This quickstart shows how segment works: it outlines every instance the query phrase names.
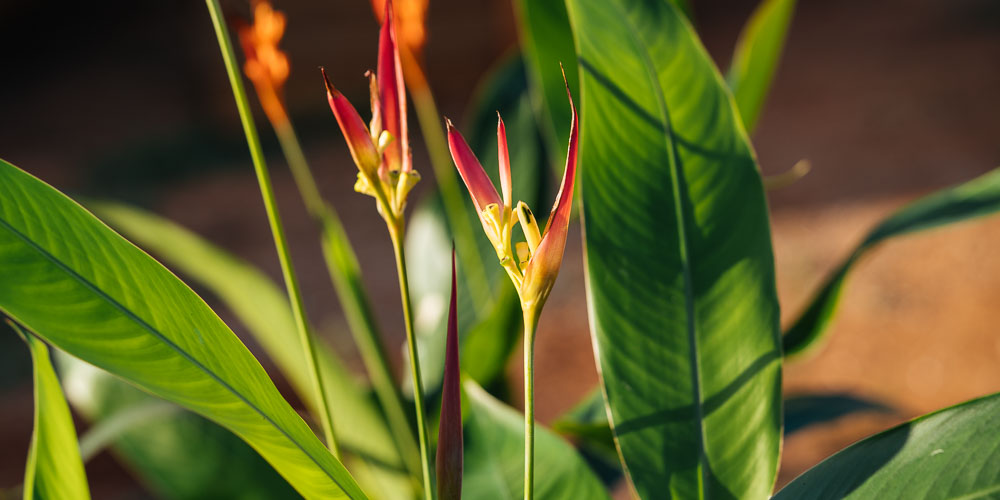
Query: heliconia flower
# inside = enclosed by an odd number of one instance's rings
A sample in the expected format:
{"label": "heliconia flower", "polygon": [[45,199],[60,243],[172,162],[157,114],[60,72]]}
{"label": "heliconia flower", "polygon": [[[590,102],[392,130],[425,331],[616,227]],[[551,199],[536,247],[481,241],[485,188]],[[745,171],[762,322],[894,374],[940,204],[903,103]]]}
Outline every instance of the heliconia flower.
{"label": "heliconia flower", "polygon": [[[502,198],[464,139],[451,122],[447,121],[449,145],[454,162],[469,192],[487,235],[496,250],[501,264],[508,273],[518,291],[524,310],[537,312],[548,296],[560,268],[567,237],[577,163],[578,133],[578,116],[567,84],[567,93],[570,103],[572,124],[565,169],[560,189],[544,230],[540,232],[534,216],[523,201],[512,207],[510,163],[504,124],[498,113],[497,139]],[[511,232],[514,224],[521,224],[526,241],[514,243],[514,252],[511,248]]]}
{"label": "heliconia flower", "polygon": [[245,55],[244,72],[254,85],[262,106],[270,121],[276,125],[288,121],[282,95],[283,88],[291,69],[286,54],[277,47],[285,31],[286,19],[283,13],[274,10],[267,0],[258,0],[253,5],[253,24],[238,23],[237,27],[240,43]]}
{"label": "heliconia flower", "polygon": [[489,206],[501,207],[504,203],[498,194],[492,182],[467,143],[454,126],[450,119],[446,119],[449,147],[452,157],[461,176],[470,193],[473,203],[482,222],[484,229],[491,241],[497,241],[499,236],[500,228],[497,227],[495,219],[489,219]]}
{"label": "heliconia flower", "polygon": [[[570,102],[572,121],[565,170],[557,198],[542,234],[541,240],[524,270],[524,280],[522,286],[524,296],[533,297],[538,301],[538,308],[542,305],[550,292],[558,273],[563,257],[567,236],[572,205],[577,163],[579,119],[570,94]],[[569,90],[567,85],[567,95]]]}
{"label": "heliconia flower", "polygon": [[384,22],[380,30],[377,72],[366,72],[369,81],[372,116],[367,126],[356,110],[332,84],[323,70],[329,103],[347,142],[353,158],[360,171],[354,190],[376,197],[381,214],[388,219],[399,220],[405,208],[408,193],[421,177],[412,167],[412,155],[409,146],[405,89],[393,19],[392,0],[386,0]]}
{"label": "heliconia flower", "polygon": [[442,383],[442,398],[436,459],[438,500],[460,500],[463,468],[463,445],[460,374],[457,316],[456,275],[455,254],[453,249],[452,256],[452,287],[447,329],[445,368]]}
{"label": "heliconia flower", "polygon": [[329,104],[344,135],[355,163],[362,172],[373,176],[381,163],[378,152],[367,127],[357,111],[350,103],[332,84],[326,74],[325,69],[321,68],[326,87]]}
{"label": "heliconia flower", "polygon": [[407,172],[412,169],[412,160],[409,148],[405,90],[393,19],[392,2],[386,0],[384,20],[380,31],[379,50],[376,75],[381,111],[381,119],[383,127],[395,140],[389,142],[384,153],[389,169]]}

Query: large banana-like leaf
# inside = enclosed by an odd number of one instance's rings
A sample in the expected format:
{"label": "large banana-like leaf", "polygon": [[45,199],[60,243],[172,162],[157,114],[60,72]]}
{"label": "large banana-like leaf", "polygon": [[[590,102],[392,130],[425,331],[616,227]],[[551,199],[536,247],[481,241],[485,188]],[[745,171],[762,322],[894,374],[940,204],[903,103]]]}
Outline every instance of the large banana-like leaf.
{"label": "large banana-like leaf", "polygon": [[[301,344],[295,341],[295,326],[288,300],[281,289],[266,275],[246,262],[216,246],[190,231],[155,214],[127,205],[109,202],[94,202],[87,205],[99,216],[117,230],[220,298],[242,323],[286,375],[301,398],[314,409],[315,404]],[[405,486],[405,476],[398,472],[404,465],[384,419],[374,404],[330,347],[317,339],[318,362],[338,438],[345,449],[380,466],[373,466],[373,470],[385,473],[379,480],[380,486],[394,484]],[[395,489],[389,498],[400,498],[412,489]]]}
{"label": "large banana-like leaf", "polygon": [[782,336],[785,355],[799,354],[816,344],[828,327],[836,310],[845,280],[852,266],[867,252],[886,239],[990,214],[1000,211],[1000,167],[975,179],[924,197],[902,208],[871,230],[861,243],[829,277],[804,310]]}
{"label": "large banana-like leaf", "polygon": [[[481,500],[513,500],[521,497],[523,491],[524,443],[523,415],[492,397],[470,380],[464,386],[469,409],[465,425],[465,470],[463,484],[463,498]],[[601,482],[587,466],[571,445],[544,427],[536,424],[535,463],[535,496],[547,500],[605,500],[609,498]]]}
{"label": "large banana-like leaf", "polygon": [[962,500],[1000,498],[1000,394],[994,394],[927,415],[859,442],[837,453],[792,481],[775,496],[775,500],[845,499],[914,500]]}
{"label": "large banana-like leaf", "polygon": [[246,440],[306,498],[366,498],[351,476],[281,396],[259,363],[214,312],[189,288],[156,261],[111,230],[83,208],[48,185],[0,159],[0,273],[5,277],[0,286],[0,310],[60,349],[115,374],[156,395],[175,402],[219,423]]}
{"label": "large banana-like leaf", "polygon": [[[85,455],[100,451],[95,445],[110,445],[112,453],[159,498],[182,500],[214,498],[238,498],[244,500],[264,500],[276,498],[296,498],[295,490],[249,446],[227,430],[199,416],[143,392],[106,372],[70,356],[64,354],[56,358],[65,383],[67,398],[78,412],[94,424],[81,440],[81,449],[86,448]],[[99,442],[94,445],[94,432],[101,434],[95,437]]]}
{"label": "large banana-like leaf", "polygon": [[24,499],[88,500],[90,496],[74,426],[68,406],[50,359],[48,348],[43,342],[11,323],[12,327],[23,337],[30,350],[34,365],[34,427],[29,448],[24,483]]}
{"label": "large banana-like leaf", "polygon": [[752,132],[755,128],[775,74],[792,18],[796,0],[762,0],[743,29],[736,46],[727,78],[746,129]]}
{"label": "large banana-like leaf", "polygon": [[776,476],[781,429],[781,358],[777,302],[768,216],[759,170],[731,97],[716,68],[682,13],[667,0],[568,0],[568,8],[579,55],[582,94],[581,141],[583,213],[591,326],[612,426],[628,477],[641,498],[764,498],[770,493]]}

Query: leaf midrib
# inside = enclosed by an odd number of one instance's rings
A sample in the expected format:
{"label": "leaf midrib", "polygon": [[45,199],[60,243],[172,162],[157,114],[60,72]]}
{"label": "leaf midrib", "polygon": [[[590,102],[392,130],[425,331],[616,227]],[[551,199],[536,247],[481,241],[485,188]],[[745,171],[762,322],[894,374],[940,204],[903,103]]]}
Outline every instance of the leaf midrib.
{"label": "leaf midrib", "polygon": [[694,313],[694,299],[688,238],[684,219],[685,213],[680,194],[680,178],[682,174],[679,156],[671,134],[672,126],[666,99],[656,73],[652,57],[646,45],[638,35],[638,27],[634,25],[623,7],[615,1],[610,1],[611,5],[618,10],[620,17],[628,26],[628,33],[639,54],[657,102],[657,110],[663,121],[662,130],[669,159],[670,176],[678,235],[680,257],[684,287],[685,308],[693,390],[693,404],[698,421],[698,431],[699,471],[701,482],[698,487],[699,498],[705,498],[707,459],[705,445],[704,413],[701,387],[697,335]]}
{"label": "leaf midrib", "polygon": [[[334,476],[330,474],[320,462],[283,428],[277,424],[274,420],[217,374],[141,318],[94,284],[78,273],[29,237],[22,233],[4,218],[0,217],[0,225],[26,244],[44,258],[66,273],[70,278],[74,279],[118,310],[128,318],[186,359],[259,415],[305,455],[348,496],[347,491]],[[5,314],[11,314],[7,310],[1,307]]]}

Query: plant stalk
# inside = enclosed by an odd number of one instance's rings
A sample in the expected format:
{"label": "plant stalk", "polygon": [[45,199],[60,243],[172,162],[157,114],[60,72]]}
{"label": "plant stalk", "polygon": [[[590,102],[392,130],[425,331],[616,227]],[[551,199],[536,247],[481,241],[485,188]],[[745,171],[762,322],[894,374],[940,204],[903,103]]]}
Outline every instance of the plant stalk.
{"label": "plant stalk", "polygon": [[231,41],[223,17],[221,7],[218,0],[206,0],[207,5],[216,34],[250,151],[283,275],[308,370],[313,382],[315,397],[327,447],[336,458],[340,457],[322,378],[318,368],[317,353],[310,328],[307,321],[302,294],[290,256],[271,181],[264,157]]}
{"label": "plant stalk", "polygon": [[371,381],[375,393],[383,407],[389,426],[406,467],[415,476],[421,475],[417,447],[403,403],[402,396],[398,388],[366,295],[362,290],[356,256],[348,240],[337,212],[323,200],[292,125],[288,119],[272,124],[301,196],[309,214],[318,224],[322,233],[323,254],[326,266],[341,303],[349,328]]}
{"label": "plant stalk", "polygon": [[429,448],[427,430],[425,419],[423,386],[415,335],[413,325],[413,318],[409,290],[404,245],[404,222],[402,216],[387,224],[395,255],[403,313],[413,387],[423,479],[424,496],[425,500],[433,500],[433,486],[431,477]]}
{"label": "plant stalk", "polygon": [[536,311],[532,309],[522,309],[524,324],[524,342],[523,346],[524,354],[524,428],[525,440],[524,499],[529,500],[533,499],[534,447],[534,389],[533,382],[534,368],[533,364],[534,354],[534,340],[539,316]]}

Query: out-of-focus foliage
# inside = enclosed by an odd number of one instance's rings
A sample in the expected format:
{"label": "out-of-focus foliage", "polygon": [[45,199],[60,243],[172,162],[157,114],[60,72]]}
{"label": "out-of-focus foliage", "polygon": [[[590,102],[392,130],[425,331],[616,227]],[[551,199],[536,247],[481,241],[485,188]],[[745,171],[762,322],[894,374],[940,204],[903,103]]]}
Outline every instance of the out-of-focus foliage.
{"label": "out-of-focus foliage", "polygon": [[783,337],[785,355],[799,354],[816,345],[829,325],[836,310],[845,280],[852,267],[863,255],[886,239],[990,214],[1000,211],[1000,167],[973,180],[932,194],[907,205],[877,225],[830,276],[792,325],[786,331]]}
{"label": "out-of-focus foliage", "polygon": [[59,382],[52,365],[47,346],[40,340],[22,330],[14,324],[10,323],[28,345],[34,364],[34,428],[29,449],[23,486],[23,496],[24,500],[41,499],[89,500],[90,496],[87,480],[82,463],[73,421]]}
{"label": "out-of-focus foliage", "polygon": [[[523,416],[494,398],[470,380],[464,386],[467,399],[464,405],[469,408],[465,426],[466,456],[465,477],[463,483],[463,498],[488,500],[518,498],[523,490],[524,438]],[[549,430],[536,424],[535,438],[535,494],[539,499],[605,500],[609,497],[600,481],[571,446]]]}

